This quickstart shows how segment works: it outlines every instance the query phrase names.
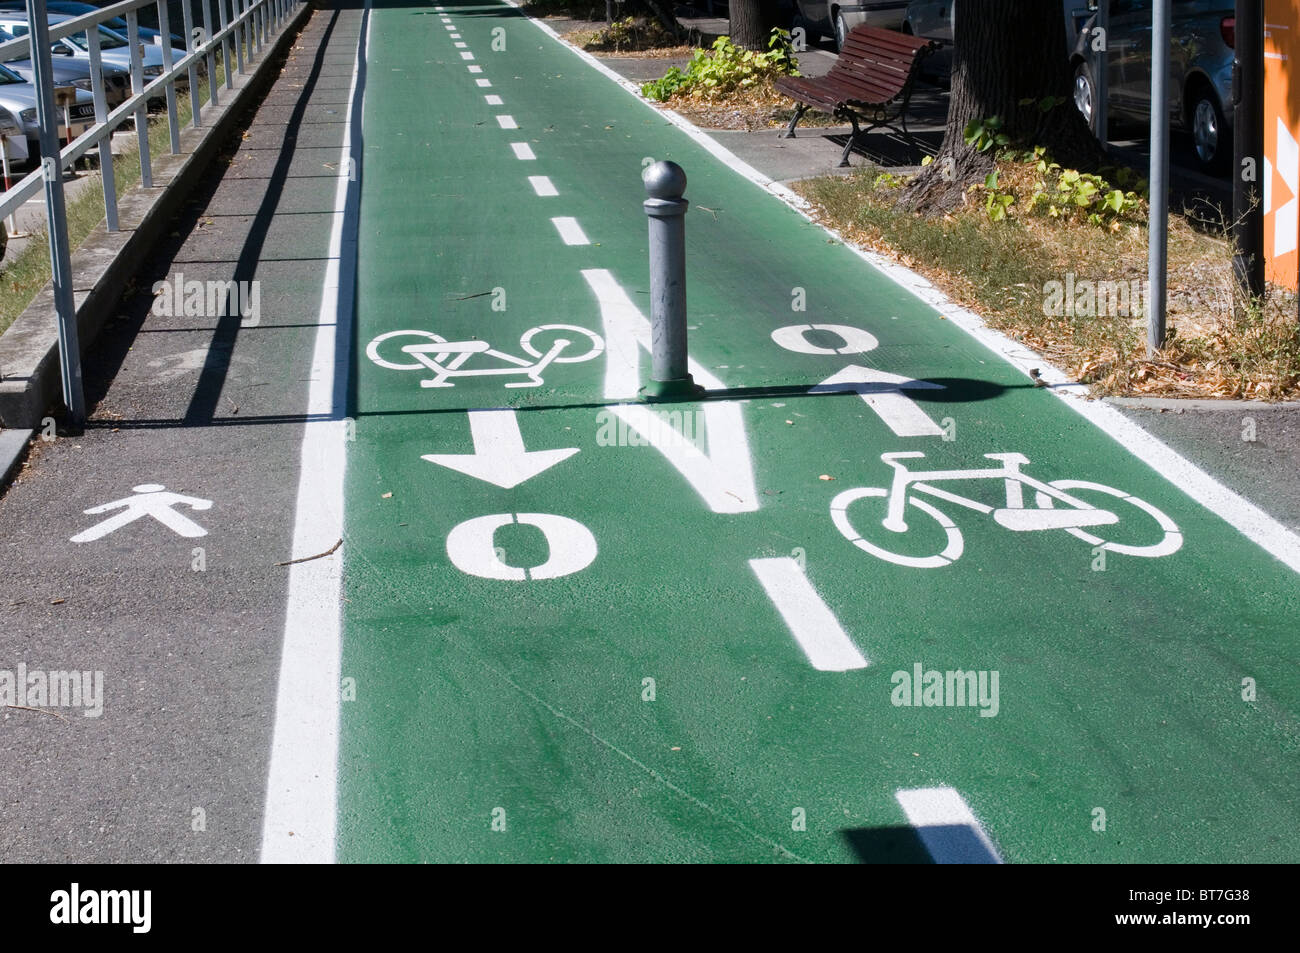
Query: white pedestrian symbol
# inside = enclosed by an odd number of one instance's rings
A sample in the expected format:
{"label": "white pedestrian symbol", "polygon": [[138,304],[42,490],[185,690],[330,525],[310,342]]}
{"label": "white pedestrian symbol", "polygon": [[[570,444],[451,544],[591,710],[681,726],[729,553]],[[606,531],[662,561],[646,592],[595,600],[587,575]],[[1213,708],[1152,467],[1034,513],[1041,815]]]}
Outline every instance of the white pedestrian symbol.
{"label": "white pedestrian symbol", "polygon": [[71,538],[70,542],[79,543],[97,540],[144,516],[151,516],[182,537],[195,538],[207,535],[207,531],[172,508],[177,505],[185,505],[196,511],[211,509],[212,501],[164,491],[166,486],[158,484],[142,484],[132,488],[136,495],[85,510],[85,514],[97,514],[120,510],[117,514]]}

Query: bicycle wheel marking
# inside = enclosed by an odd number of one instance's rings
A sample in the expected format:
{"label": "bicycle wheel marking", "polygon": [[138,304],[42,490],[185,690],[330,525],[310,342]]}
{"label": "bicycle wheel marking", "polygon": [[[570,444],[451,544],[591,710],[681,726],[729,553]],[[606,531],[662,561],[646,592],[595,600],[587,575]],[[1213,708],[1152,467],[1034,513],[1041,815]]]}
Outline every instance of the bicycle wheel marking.
{"label": "bicycle wheel marking", "polygon": [[[1064,491],[1075,489],[1092,490],[1116,497],[1139,508],[1155,519],[1165,536],[1159,542],[1146,546],[1122,544],[1111,542],[1077,528],[1068,528],[1067,532],[1091,546],[1122,554],[1152,558],[1167,556],[1179,550],[1183,542],[1183,535],[1175,522],[1160,510],[1141,499],[1114,488],[1088,481],[1068,480],[1058,480],[1049,482],[1050,487]],[[1039,492],[1037,496],[1038,505],[1051,507],[1051,497]]]}
{"label": "bicycle wheel marking", "polygon": [[[856,500],[871,497],[888,497],[888,491],[882,488],[858,488],[845,491],[836,496],[831,504],[831,517],[838,530],[857,547],[889,562],[913,568],[941,568],[954,562],[962,555],[964,544],[962,535],[951,519],[930,504],[913,496],[908,497],[907,504],[917,508],[937,521],[946,532],[946,545],[939,554],[922,557],[910,556],[894,553],[870,542],[861,536],[848,518],[847,509]],[[878,526],[881,535],[890,533],[882,526]]]}

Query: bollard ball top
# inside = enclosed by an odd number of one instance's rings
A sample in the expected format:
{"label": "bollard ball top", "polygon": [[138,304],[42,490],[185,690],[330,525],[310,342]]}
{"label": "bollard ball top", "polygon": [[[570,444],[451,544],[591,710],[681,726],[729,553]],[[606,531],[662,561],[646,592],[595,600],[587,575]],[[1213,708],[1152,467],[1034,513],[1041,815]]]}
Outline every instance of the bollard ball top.
{"label": "bollard ball top", "polygon": [[645,169],[642,177],[648,196],[653,199],[670,200],[680,199],[685,192],[687,181],[685,172],[680,165],[671,161],[659,161]]}

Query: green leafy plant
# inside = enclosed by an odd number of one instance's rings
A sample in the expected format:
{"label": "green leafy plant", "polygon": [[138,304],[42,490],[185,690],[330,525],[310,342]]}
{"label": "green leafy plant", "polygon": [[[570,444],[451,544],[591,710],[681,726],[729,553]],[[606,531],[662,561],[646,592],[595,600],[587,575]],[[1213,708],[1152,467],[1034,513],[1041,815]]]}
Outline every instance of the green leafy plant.
{"label": "green leafy plant", "polygon": [[719,37],[708,50],[697,49],[685,70],[676,67],[670,68],[663,78],[643,84],[642,94],[661,103],[677,96],[689,95],[707,98],[726,94],[751,87],[778,75],[799,75],[789,32],[776,28],[769,39],[767,52],[762,53],[746,50],[733,44],[728,36]]}

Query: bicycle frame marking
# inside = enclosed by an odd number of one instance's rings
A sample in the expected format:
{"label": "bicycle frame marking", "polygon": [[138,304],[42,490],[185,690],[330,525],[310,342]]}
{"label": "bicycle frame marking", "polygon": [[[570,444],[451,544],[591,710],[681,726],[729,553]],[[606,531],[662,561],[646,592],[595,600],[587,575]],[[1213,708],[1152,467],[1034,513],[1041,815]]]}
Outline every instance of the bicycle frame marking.
{"label": "bicycle frame marking", "polygon": [[[435,379],[420,380],[420,387],[455,387],[447,378],[458,377],[521,375],[527,377],[527,381],[506,383],[506,388],[534,387],[544,384],[541,374],[572,341],[558,339],[548,352],[534,363],[513,355],[491,348],[485,341],[471,341],[408,345],[401,349],[435,373]],[[475,353],[511,363],[516,367],[460,369]],[[435,357],[427,355],[456,354],[447,364],[440,364]]]}
{"label": "bicycle frame marking", "polygon": [[[845,490],[836,496],[829,507],[832,521],[841,534],[858,548],[884,560],[912,568],[941,568],[959,559],[965,549],[961,531],[947,515],[920,497],[924,494],[991,517],[1003,528],[1016,532],[1062,529],[1089,545],[1114,552],[1151,558],[1168,555],[1180,549],[1184,537],[1172,519],[1151,504],[1114,488],[1085,481],[1061,480],[1049,483],[1024,474],[1020,468],[1030,461],[1021,453],[984,454],[987,458],[1001,462],[1002,466],[961,470],[909,471],[902,460],[925,457],[921,451],[883,453],[881,460],[894,469],[890,488],[868,487]],[[947,539],[940,553],[927,556],[912,556],[894,552],[865,538],[851,523],[847,512],[853,503],[864,498],[885,498],[886,515],[877,525],[898,535],[910,529],[904,515],[907,506],[937,522]],[[1156,522],[1163,535],[1157,542],[1140,546],[1106,541],[1083,529],[1120,522],[1120,516],[1070,494],[1067,489],[1083,489],[1107,494],[1140,510]],[[961,480],[1002,480],[1006,494],[1005,507],[995,507],[937,487],[933,484]],[[1024,488],[1035,491],[1034,505],[1025,505]],[[1055,502],[1065,505],[1058,509]]]}

